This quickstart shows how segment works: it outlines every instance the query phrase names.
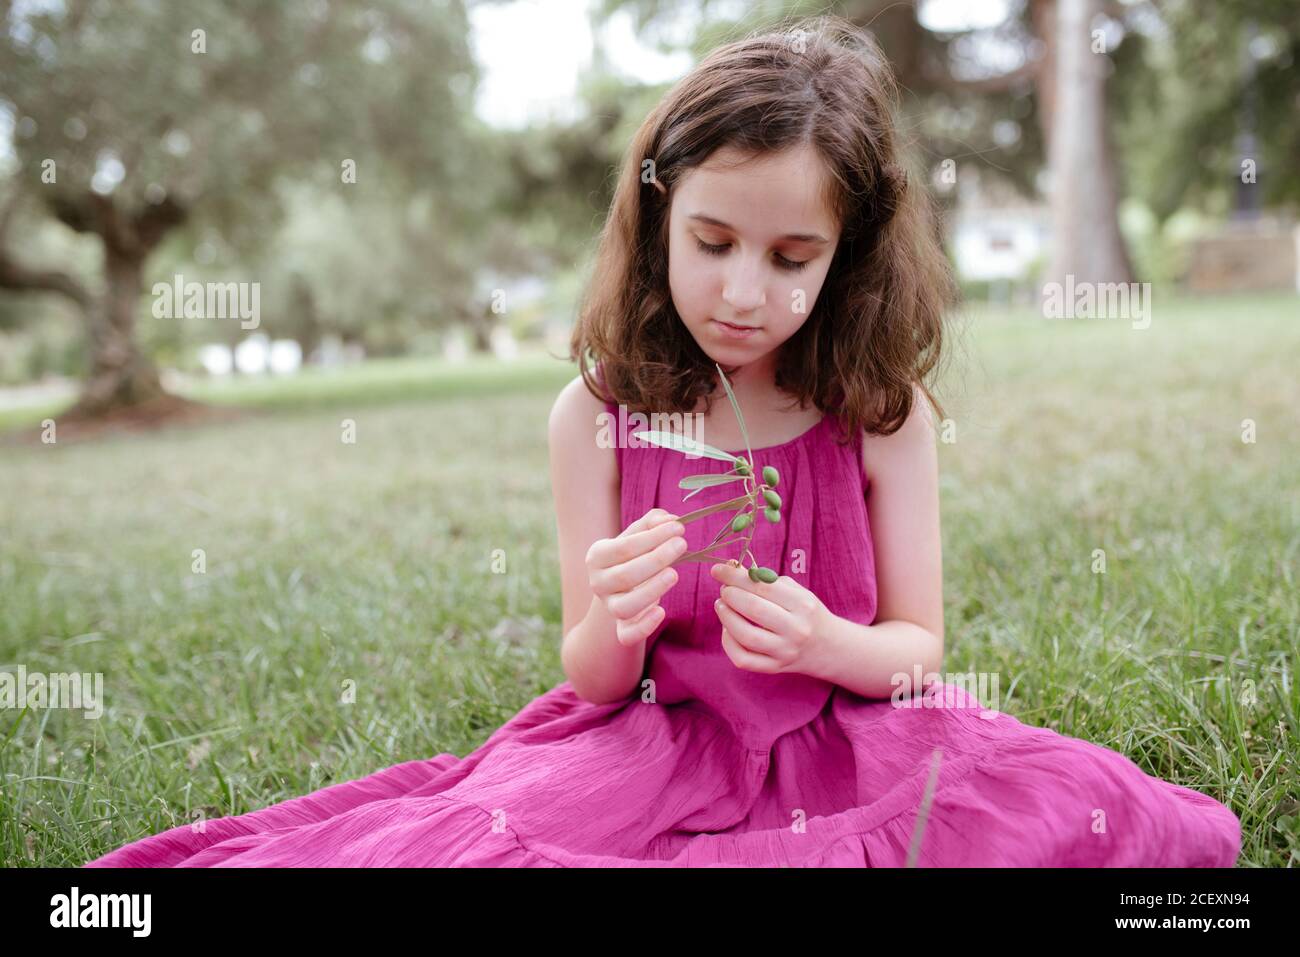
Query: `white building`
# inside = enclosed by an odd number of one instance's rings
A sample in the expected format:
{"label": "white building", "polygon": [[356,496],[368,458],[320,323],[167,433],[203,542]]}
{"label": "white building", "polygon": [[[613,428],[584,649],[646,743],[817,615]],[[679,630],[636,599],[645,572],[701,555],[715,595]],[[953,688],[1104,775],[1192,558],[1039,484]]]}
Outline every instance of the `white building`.
{"label": "white building", "polygon": [[969,165],[960,168],[957,180],[958,199],[956,209],[948,214],[948,240],[960,278],[967,280],[1023,280],[1036,260],[1046,256],[1050,232],[1050,211],[1046,204],[1025,198],[1006,183]]}

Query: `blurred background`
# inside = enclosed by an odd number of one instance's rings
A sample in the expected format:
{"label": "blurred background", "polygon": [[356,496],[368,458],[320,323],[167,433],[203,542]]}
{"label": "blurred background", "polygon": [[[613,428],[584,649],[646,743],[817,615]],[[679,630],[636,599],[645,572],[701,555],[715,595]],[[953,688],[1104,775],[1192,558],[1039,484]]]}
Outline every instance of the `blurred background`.
{"label": "blurred background", "polygon": [[[1300,196],[1300,9],[1285,0],[1126,2],[1035,0],[930,0],[817,4],[676,0],[465,2],[127,3],[15,0],[5,3],[0,52],[0,377],[4,408],[82,398],[88,412],[240,378],[273,377],[387,357],[461,358],[563,350],[621,152],[655,100],[710,47],[779,16],[829,10],[871,27],[903,86],[903,125],[916,142],[915,165],[943,207],[946,245],[970,299],[1032,305],[1046,281],[1150,282],[1162,292],[1295,291],[1300,287],[1295,212]],[[154,283],[259,283],[258,323],[152,313]],[[1059,55],[1065,37],[1087,35],[1087,57],[1076,63]]]}
{"label": "blurred background", "polygon": [[[623,150],[659,97],[713,46],[785,17],[833,11],[871,30],[896,69],[914,179],[931,190],[963,295],[938,392],[947,670],[1000,674],[1001,711],[1123,752],[1149,773],[1214,795],[1243,820],[1242,865],[1300,864],[1300,692],[1294,679],[1300,634],[1300,380],[1300,6],[1292,0],[871,0],[816,5],[735,0],[0,0],[0,671],[103,673],[103,716],[0,704],[0,864],[72,866],[175,824],[248,811],[403,761],[470,751],[536,696],[563,681],[559,568],[548,470],[547,419],[555,395],[576,373],[567,344]],[[1126,309],[1072,309],[1071,282],[1135,291]],[[1049,290],[1064,288],[1065,317],[1044,307]]]}

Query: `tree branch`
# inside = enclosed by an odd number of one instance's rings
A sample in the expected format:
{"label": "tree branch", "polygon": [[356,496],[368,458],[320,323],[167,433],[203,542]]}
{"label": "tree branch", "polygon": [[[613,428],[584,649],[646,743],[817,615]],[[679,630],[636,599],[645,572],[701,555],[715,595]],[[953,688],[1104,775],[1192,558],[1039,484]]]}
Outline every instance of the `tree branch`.
{"label": "tree branch", "polygon": [[19,204],[21,193],[16,190],[0,212],[0,288],[17,291],[48,291],[60,293],[74,302],[84,310],[92,306],[92,297],[84,285],[68,274],[55,270],[40,270],[29,268],[14,261],[6,252],[6,232]]}
{"label": "tree branch", "polygon": [[0,248],[0,288],[16,291],[48,291],[61,293],[84,309],[89,309],[92,304],[92,298],[84,286],[72,277],[62,272],[51,270],[36,270],[25,267],[14,261]]}

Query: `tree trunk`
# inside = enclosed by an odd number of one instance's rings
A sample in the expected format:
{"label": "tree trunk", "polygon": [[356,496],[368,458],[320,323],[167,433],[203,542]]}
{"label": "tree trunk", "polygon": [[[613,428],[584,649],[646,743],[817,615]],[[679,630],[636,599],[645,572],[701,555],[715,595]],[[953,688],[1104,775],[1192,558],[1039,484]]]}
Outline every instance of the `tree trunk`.
{"label": "tree trunk", "polygon": [[322,338],[322,326],[312,286],[301,275],[295,275],[293,282],[293,303],[292,316],[294,337],[301,346],[303,358],[305,362],[320,346]]}
{"label": "tree trunk", "polygon": [[99,415],[120,406],[136,405],[165,394],[156,369],[150,360],[139,351],[135,339],[135,324],[142,294],[144,254],[134,251],[116,250],[112,243],[105,243],[105,286],[101,299],[86,312],[90,353],[90,369],[74,411],[87,416]]}
{"label": "tree trunk", "polygon": [[1037,116],[1043,143],[1049,155],[1056,112],[1057,51],[1058,36],[1056,0],[1034,0],[1030,10],[1033,34],[1042,44],[1042,55],[1034,78],[1037,107]]}
{"label": "tree trunk", "polygon": [[472,347],[475,352],[484,353],[492,353],[491,333],[494,326],[493,315],[490,308],[485,307],[479,311],[471,312],[470,317],[470,326]]}
{"label": "tree trunk", "polygon": [[1044,281],[1065,284],[1067,275],[1074,276],[1074,282],[1109,283],[1132,282],[1132,271],[1118,223],[1118,186],[1113,154],[1109,144],[1106,120],[1105,83],[1106,53],[1093,53],[1091,32],[1102,0],[1059,0],[1057,7],[1057,72],[1052,135],[1048,149],[1051,178],[1052,256]]}

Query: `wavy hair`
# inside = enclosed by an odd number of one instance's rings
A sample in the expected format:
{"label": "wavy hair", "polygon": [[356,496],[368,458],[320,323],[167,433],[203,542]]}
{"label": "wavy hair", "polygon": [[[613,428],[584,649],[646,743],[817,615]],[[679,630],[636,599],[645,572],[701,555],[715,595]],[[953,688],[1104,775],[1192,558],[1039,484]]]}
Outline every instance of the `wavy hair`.
{"label": "wavy hair", "polygon": [[938,366],[945,313],[957,295],[930,198],[904,168],[896,141],[897,83],[874,38],[840,16],[823,15],[788,21],[788,27],[763,32],[719,46],[669,90],[636,132],[625,155],[570,343],[570,353],[592,395],[639,411],[693,412],[703,395],[710,409],[718,384],[714,365],[685,327],[672,302],[668,278],[668,216],[674,183],[716,151],[730,145],[749,157],[811,144],[830,171],[827,205],[842,227],[838,244],[814,308],[797,332],[781,345],[775,385],[804,405],[810,402],[848,427],[886,436],[898,430],[911,412],[918,387],[942,418],[944,412],[925,381]]}

